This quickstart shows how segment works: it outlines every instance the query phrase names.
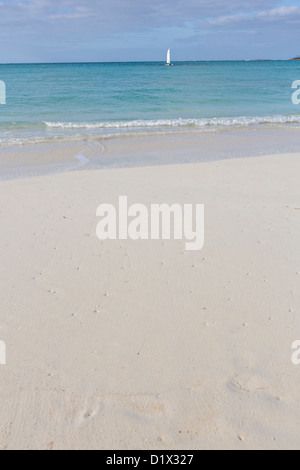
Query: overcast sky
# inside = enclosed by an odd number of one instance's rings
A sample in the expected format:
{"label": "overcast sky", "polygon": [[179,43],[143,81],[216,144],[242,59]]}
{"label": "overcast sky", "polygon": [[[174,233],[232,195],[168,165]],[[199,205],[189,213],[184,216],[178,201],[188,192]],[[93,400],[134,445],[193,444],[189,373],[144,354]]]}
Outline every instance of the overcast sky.
{"label": "overcast sky", "polygon": [[243,59],[286,59],[300,54],[300,0],[277,1],[273,0],[0,0],[0,62],[53,62],[76,61],[124,61],[165,60],[167,47],[172,47],[173,60],[220,60]]}

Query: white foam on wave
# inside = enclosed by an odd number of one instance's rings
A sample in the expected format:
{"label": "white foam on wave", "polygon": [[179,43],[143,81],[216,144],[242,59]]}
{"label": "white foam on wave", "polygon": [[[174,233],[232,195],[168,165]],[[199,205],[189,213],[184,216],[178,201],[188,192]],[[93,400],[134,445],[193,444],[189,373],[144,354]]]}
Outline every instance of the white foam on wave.
{"label": "white foam on wave", "polygon": [[[0,147],[59,142],[70,142],[81,141],[85,139],[111,139],[119,137],[125,137],[154,135],[168,135],[174,132],[182,134],[199,133],[215,133],[222,132],[226,130],[241,130],[262,125],[280,127],[291,125],[293,129],[299,129],[300,119],[300,115],[273,115],[273,116],[221,118],[185,119],[163,120],[145,120],[106,122],[93,123],[65,122],[44,122],[44,131],[39,130],[38,135],[34,135],[32,131],[23,135],[15,135],[11,130],[8,132],[2,129],[0,132]],[[53,129],[53,132],[45,132],[46,129]]]}
{"label": "white foam on wave", "polygon": [[95,123],[57,122],[43,122],[48,128],[65,129],[117,129],[140,128],[156,128],[167,127],[171,128],[186,127],[191,127],[200,128],[212,126],[219,127],[230,127],[249,126],[261,124],[285,124],[300,123],[300,115],[292,115],[288,116],[280,115],[275,115],[271,116],[249,117],[244,116],[232,118],[228,117],[220,118],[185,119],[145,120],[99,122]]}

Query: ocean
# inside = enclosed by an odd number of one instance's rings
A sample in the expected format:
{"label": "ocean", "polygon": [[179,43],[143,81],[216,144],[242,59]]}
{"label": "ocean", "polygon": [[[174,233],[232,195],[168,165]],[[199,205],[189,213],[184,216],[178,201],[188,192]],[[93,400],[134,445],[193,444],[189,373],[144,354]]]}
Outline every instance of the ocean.
{"label": "ocean", "polygon": [[258,130],[281,130],[285,128],[300,129],[300,107],[292,103],[292,83],[300,78],[300,62],[293,61],[251,62],[199,62],[175,63],[173,67],[167,67],[162,63],[115,63],[0,65],[0,79],[6,83],[6,105],[0,105],[0,146],[7,146],[51,142],[68,142],[111,139],[124,135],[150,135],[195,133],[199,135]]}

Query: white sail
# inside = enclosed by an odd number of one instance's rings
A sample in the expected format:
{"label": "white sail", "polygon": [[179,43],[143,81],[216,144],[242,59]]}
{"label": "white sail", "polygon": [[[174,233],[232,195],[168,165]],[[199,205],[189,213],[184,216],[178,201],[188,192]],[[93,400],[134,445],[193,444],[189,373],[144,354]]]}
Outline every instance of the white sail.
{"label": "white sail", "polygon": [[167,64],[170,65],[171,63],[171,50],[169,49],[167,53]]}

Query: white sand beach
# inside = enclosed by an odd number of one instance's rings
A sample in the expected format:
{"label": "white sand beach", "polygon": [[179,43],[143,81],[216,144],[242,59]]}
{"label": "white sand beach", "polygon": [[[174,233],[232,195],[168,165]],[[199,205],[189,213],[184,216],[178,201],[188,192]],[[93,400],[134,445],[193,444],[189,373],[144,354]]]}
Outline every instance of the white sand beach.
{"label": "white sand beach", "polygon": [[[0,182],[1,258],[0,281],[0,340],[6,342],[8,364],[0,366],[0,447],[4,449],[300,449],[299,368],[291,363],[292,343],[300,337],[300,258],[299,243],[300,221],[300,153],[186,165],[83,171]],[[130,203],[204,203],[206,208],[205,247],[201,252],[186,252],[183,241],[99,241],[96,236],[96,208],[103,203],[117,203],[119,195],[127,195]]]}

